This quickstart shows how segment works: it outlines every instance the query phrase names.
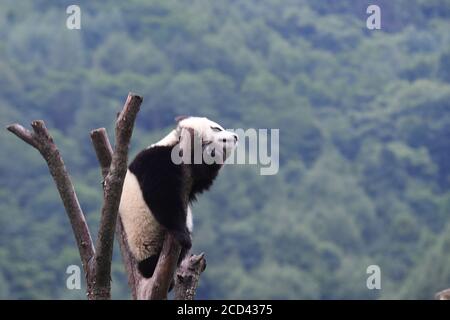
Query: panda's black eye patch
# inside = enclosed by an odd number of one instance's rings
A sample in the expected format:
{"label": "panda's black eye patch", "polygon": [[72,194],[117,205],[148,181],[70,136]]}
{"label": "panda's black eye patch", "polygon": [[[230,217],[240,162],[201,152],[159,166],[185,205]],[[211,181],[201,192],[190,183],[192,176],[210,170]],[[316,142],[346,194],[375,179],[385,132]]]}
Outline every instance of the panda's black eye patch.
{"label": "panda's black eye patch", "polygon": [[212,127],[210,127],[213,131],[218,132],[223,131],[221,128],[217,127],[210,126]]}

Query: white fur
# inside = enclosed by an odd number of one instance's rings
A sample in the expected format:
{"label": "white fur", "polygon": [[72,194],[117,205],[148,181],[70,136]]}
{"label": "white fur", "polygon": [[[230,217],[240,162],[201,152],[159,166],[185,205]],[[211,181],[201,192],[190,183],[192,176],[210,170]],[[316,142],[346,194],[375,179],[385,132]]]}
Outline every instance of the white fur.
{"label": "white fur", "polygon": [[[216,148],[216,150],[220,150],[224,145],[228,152],[235,148],[236,144],[234,140],[235,134],[226,130],[219,124],[204,117],[189,117],[182,120],[178,124],[178,126],[162,139],[148,147],[149,148],[156,146],[172,146],[178,143],[180,133],[183,128],[193,128],[199,135],[202,140],[212,141],[213,143],[209,148]],[[212,129],[214,127],[219,128],[223,131],[217,132]],[[223,139],[224,139],[228,142],[224,144]]]}
{"label": "white fur", "polygon": [[[128,170],[124,182],[119,210],[122,220],[130,249],[137,260],[141,261],[149,257],[158,253],[161,248],[164,234],[163,228],[156,220],[146,204],[137,179],[135,175]],[[190,206],[187,207],[186,226],[191,234],[193,230],[193,218]]]}
{"label": "white fur", "polygon": [[177,131],[178,130],[174,129],[166,136],[162,139],[156,143],[149,146],[148,148],[150,148],[156,146],[171,146],[175,145],[178,141],[178,136]]}
{"label": "white fur", "polygon": [[192,211],[189,205],[187,209],[186,225],[190,233],[192,233],[193,229],[193,220]]}
{"label": "white fur", "polygon": [[124,181],[123,190],[121,198],[119,210],[127,237],[129,246],[131,251],[137,260],[141,261],[149,257],[158,253],[162,246],[163,238],[163,229],[154,217],[146,204],[138,181],[135,175],[128,170]]}
{"label": "white fur", "polygon": [[205,148],[204,152],[209,155],[210,155],[213,150],[217,155],[225,153],[225,158],[229,157],[232,151],[237,145],[237,135],[232,132],[226,130],[221,126],[219,124],[204,117],[189,117],[179,122],[177,129],[181,131],[184,128],[192,128],[202,141],[203,142],[211,142]]}

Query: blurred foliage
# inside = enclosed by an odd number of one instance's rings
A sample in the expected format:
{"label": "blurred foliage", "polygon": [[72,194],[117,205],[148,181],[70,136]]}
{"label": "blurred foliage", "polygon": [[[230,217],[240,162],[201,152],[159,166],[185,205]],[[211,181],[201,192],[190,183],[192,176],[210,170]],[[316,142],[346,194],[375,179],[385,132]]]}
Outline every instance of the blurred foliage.
{"label": "blurred foliage", "polygon": [[[173,125],[173,118],[179,114],[205,115],[230,128],[280,128],[280,172],[273,176],[261,176],[256,166],[226,166],[214,187],[195,204],[194,251],[207,253],[208,267],[201,279],[198,298],[291,298],[318,299],[432,298],[435,292],[450,286],[450,0],[350,1],[282,0],[176,1],[78,1],[82,11],[82,30],[68,30],[65,25],[67,1],[6,1],[0,3],[0,116],[2,128],[13,122],[28,123],[33,119],[44,119],[61,150],[94,234],[102,199],[100,174],[88,134],[92,128],[106,126],[112,138],[114,120],[129,90],[145,96],[131,145],[131,155],[162,137]],[[0,165],[0,298],[13,299],[84,298],[84,291],[69,291],[65,286],[67,265],[80,264],[71,229],[44,161],[37,152],[2,129]],[[129,298],[123,267],[116,247],[113,269],[113,297]],[[382,11],[382,31],[368,31],[365,26],[367,5],[379,4]],[[382,267],[382,291],[366,289],[366,267],[372,263]]]}

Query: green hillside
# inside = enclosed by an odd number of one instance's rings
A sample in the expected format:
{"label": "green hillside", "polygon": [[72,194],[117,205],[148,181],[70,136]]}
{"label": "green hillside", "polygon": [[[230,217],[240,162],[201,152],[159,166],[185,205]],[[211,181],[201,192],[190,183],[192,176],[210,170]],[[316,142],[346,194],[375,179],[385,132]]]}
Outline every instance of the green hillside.
{"label": "green hillside", "polygon": [[[68,1],[29,0],[13,1],[0,2],[0,119],[2,128],[15,121],[28,125],[32,119],[44,119],[62,153],[90,225],[96,230],[102,201],[101,176],[89,136],[90,129],[106,126],[112,138],[114,120],[130,90],[145,96],[132,139],[131,156],[163,137],[174,124],[174,117],[181,114],[206,116],[229,128],[280,128],[280,169],[277,175],[262,176],[255,165],[231,165],[224,168],[211,191],[201,196],[194,206],[194,252],[206,252],[208,267],[202,276],[197,297],[204,299],[365,299],[432,298],[436,292],[450,286],[450,0],[349,1],[288,0],[78,1],[82,14],[81,30],[66,29]],[[0,134],[0,299],[85,299],[84,290],[70,291],[65,286],[67,265],[81,264],[67,217],[46,165],[37,152],[3,129]],[[121,257],[116,247],[113,269],[113,298],[129,298]],[[366,267],[373,264],[381,266],[382,290],[366,289]],[[366,29],[367,5],[379,4],[382,14],[382,30]]]}

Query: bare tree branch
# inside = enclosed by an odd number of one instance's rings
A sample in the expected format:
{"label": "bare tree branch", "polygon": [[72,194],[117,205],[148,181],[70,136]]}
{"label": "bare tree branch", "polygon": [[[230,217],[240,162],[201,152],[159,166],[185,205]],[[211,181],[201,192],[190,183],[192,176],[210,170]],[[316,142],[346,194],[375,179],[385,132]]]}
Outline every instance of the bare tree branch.
{"label": "bare tree branch", "polygon": [[38,150],[39,150],[39,147],[37,141],[36,142],[33,136],[33,133],[28,130],[21,125],[16,123],[17,124],[12,124],[6,127],[8,128],[6,129],[13,133],[18,137]]}
{"label": "bare tree branch", "polygon": [[181,246],[178,242],[170,233],[166,233],[165,239],[163,245],[158,262],[153,275],[150,279],[141,278],[136,287],[137,289],[137,299],[142,300],[167,300],[167,295],[170,285],[174,278],[174,275],[181,250]]}
{"label": "bare tree branch", "polygon": [[[110,299],[110,291],[111,265],[115,227],[123,182],[127,168],[128,145],[131,138],[134,122],[143,98],[130,93],[123,109],[116,122],[116,148],[111,158],[100,158],[102,162],[109,161],[111,166],[102,170],[105,176],[104,202],[99,231],[95,248],[83,213],[71,181],[59,152],[43,121],[32,121],[33,133],[17,124],[9,125],[7,129],[38,150],[47,162],[51,174],[55,182],[70,221],[76,239],[87,281],[87,294],[89,299]],[[104,146],[111,155],[112,148],[109,143]]]}
{"label": "bare tree branch", "polygon": [[206,266],[206,260],[204,257],[204,252],[199,255],[192,255],[188,258],[184,259],[177,271],[176,277],[175,292],[174,300],[192,300],[194,299],[200,276],[201,273],[205,270]]}
{"label": "bare tree branch", "polygon": [[[136,285],[140,280],[140,275],[138,271],[136,262],[132,255],[127,242],[127,238],[124,230],[120,215],[118,215],[117,218],[116,234],[120,247],[121,254],[128,280],[128,284],[130,288],[133,299],[137,299]],[[102,128],[91,131],[91,139],[98,159],[101,167],[103,179],[105,178],[109,172],[113,151],[106,132],[106,129]]]}
{"label": "bare tree branch", "polygon": [[105,128],[101,128],[92,130],[90,134],[91,138],[101,169],[103,178],[105,178],[109,172],[110,167],[113,153],[113,149],[108,138],[107,133]]}
{"label": "bare tree branch", "polygon": [[143,98],[134,94],[130,93],[126,101],[123,109],[116,122],[116,145],[112,157],[110,169],[105,179],[104,192],[104,201],[96,245],[95,266],[95,294],[98,298],[110,299],[111,264],[113,250],[114,236],[116,227],[117,215],[122,191],[123,183],[127,169],[128,148],[132,133],[136,116],[140,108]]}
{"label": "bare tree branch", "polygon": [[42,120],[32,121],[33,133],[18,124],[13,124],[7,127],[8,130],[38,150],[46,161],[50,172],[56,185],[70,221],[79,251],[83,267],[86,275],[90,274],[91,268],[89,263],[95,253],[94,247],[90,233],[71,180],[59,151]]}
{"label": "bare tree branch", "polygon": [[181,247],[177,240],[173,237],[171,233],[166,232],[165,240],[161,251],[159,259],[152,278],[152,284],[151,289],[148,295],[148,299],[153,300],[167,300],[167,295],[170,285],[174,278],[175,271],[177,267],[177,263],[181,252]]}
{"label": "bare tree branch", "polygon": [[444,290],[443,290],[435,294],[435,299],[440,300],[450,300],[450,289],[446,289]]}

